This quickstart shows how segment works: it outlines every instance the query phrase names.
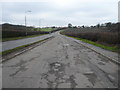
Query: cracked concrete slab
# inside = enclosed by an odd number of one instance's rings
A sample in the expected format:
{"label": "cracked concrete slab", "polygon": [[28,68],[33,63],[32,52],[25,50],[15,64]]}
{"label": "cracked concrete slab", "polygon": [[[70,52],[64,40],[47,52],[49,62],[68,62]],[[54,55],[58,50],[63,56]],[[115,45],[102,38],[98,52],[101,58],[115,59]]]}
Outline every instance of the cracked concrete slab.
{"label": "cracked concrete slab", "polygon": [[106,88],[110,87],[113,88],[118,87],[118,76],[119,66],[111,61],[110,62],[108,58],[104,57],[97,53],[87,48],[81,44],[77,43],[72,39],[68,37],[60,35],[59,32],[57,32],[52,35],[56,38],[54,38],[41,45],[34,48],[29,51],[15,57],[3,63],[2,68],[2,87],[5,88]]}

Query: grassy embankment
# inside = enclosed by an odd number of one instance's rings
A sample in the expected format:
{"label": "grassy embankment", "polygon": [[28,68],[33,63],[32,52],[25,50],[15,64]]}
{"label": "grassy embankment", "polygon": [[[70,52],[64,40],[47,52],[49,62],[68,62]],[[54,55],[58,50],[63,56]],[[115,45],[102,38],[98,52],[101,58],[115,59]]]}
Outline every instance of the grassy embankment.
{"label": "grassy embankment", "polygon": [[[35,37],[43,35],[47,35],[45,34],[41,34],[37,35],[33,35],[23,36],[17,37],[5,38],[1,38],[1,40],[0,41],[5,42],[6,41],[15,40],[27,38]],[[41,28],[40,31],[49,32],[53,30],[52,28]]]}
{"label": "grassy embankment", "polygon": [[[89,40],[75,37],[69,36],[67,37],[69,37],[79,40],[83,41],[83,42],[91,44],[101,48],[115,52],[119,52],[120,51],[120,47],[116,46],[108,46],[97,43]],[[64,35],[66,36],[68,35]]]}
{"label": "grassy embankment", "polygon": [[53,31],[53,29],[51,28],[41,28],[38,30],[48,32]]}
{"label": "grassy embankment", "polygon": [[[116,36],[119,36],[115,34],[111,32],[112,33],[100,33],[102,32],[98,33],[99,32],[95,33],[83,33],[81,32],[76,34],[76,32],[75,34],[73,30],[71,33],[69,29],[68,31],[63,31],[60,33],[66,36],[71,37],[75,39],[83,41],[83,42],[91,44],[104,49],[111,51],[120,53],[119,41],[117,41],[118,37]],[[108,43],[109,42],[111,43]],[[115,44],[116,43],[118,44]]]}

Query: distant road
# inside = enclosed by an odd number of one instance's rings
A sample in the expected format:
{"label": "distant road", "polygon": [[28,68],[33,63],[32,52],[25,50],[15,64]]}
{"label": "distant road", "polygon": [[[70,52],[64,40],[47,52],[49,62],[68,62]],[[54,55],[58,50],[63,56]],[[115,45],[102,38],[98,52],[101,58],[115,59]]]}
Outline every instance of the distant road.
{"label": "distant road", "polygon": [[[20,46],[32,43],[39,41],[39,40],[43,40],[44,39],[52,36],[52,34],[51,35],[43,35],[43,36],[32,37],[32,38],[25,38],[26,39],[12,40],[12,41],[0,42],[0,47],[2,47],[2,49],[0,49],[0,52],[5,51],[6,50],[12,49],[16,47],[19,47]],[[3,43],[1,44],[1,43]],[[2,45],[2,46],[1,45]]]}

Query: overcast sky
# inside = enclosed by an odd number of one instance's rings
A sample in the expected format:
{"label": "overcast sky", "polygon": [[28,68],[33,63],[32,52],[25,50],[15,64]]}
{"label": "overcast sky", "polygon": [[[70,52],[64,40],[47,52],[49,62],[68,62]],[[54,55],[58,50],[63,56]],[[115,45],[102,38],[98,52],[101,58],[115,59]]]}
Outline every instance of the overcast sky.
{"label": "overcast sky", "polygon": [[[70,23],[73,25],[81,26],[82,25],[95,25],[99,23],[114,22],[118,22],[118,1],[120,0],[3,0],[2,3],[2,22],[0,22],[1,23],[7,23],[23,25],[25,24],[25,16],[26,14],[27,20],[27,25],[36,26],[67,26],[69,22]],[[25,14],[26,13],[24,12],[29,10],[33,12],[28,12]]]}

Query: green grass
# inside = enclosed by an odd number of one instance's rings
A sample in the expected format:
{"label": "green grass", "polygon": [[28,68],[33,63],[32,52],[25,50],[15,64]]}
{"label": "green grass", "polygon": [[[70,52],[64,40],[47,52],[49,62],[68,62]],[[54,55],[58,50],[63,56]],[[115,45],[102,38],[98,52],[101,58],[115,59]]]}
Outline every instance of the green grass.
{"label": "green grass", "polygon": [[54,30],[51,28],[41,28],[40,31],[47,31],[48,32]]}
{"label": "green grass", "polygon": [[32,35],[19,37],[6,38],[1,38],[2,40],[1,41],[3,42],[12,40],[16,40],[21,39],[34,37],[39,36],[46,35],[44,34],[41,34],[37,35]]}
{"label": "green grass", "polygon": [[[83,42],[91,44],[101,48],[115,52],[119,52],[120,51],[120,47],[116,46],[108,46],[100,44],[97,43],[89,40],[75,37],[69,36],[67,37],[71,37],[75,39],[83,41]],[[66,34],[65,36],[67,36]]]}
{"label": "green grass", "polygon": [[22,45],[24,46],[15,47],[17,48],[7,50],[2,52],[0,52],[0,56],[2,53],[2,55],[6,55],[7,54],[18,50],[24,47],[30,46],[28,45]]}
{"label": "green grass", "polygon": [[6,55],[13,52],[21,49],[32,45],[46,40],[49,38],[45,38],[47,39],[42,40],[29,44],[24,45],[11,49],[1,52],[0,51],[0,55]]}
{"label": "green grass", "polygon": [[37,28],[37,31],[40,31],[49,32],[54,30],[51,28]]}

